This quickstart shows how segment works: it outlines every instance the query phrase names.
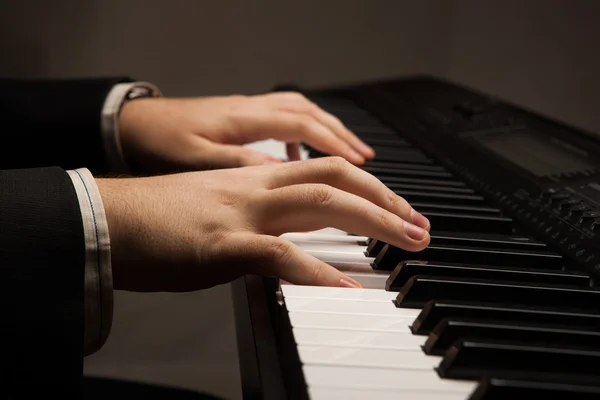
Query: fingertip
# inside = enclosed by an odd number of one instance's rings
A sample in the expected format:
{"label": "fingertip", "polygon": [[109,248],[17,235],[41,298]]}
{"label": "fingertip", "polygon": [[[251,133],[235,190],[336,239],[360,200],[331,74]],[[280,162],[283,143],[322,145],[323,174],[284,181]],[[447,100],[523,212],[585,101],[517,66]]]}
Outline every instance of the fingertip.
{"label": "fingertip", "polygon": [[340,279],[340,287],[351,288],[362,288],[362,286],[360,283],[349,277],[346,276]]}
{"label": "fingertip", "polygon": [[411,209],[410,213],[411,223],[427,231],[430,231],[431,225],[429,220],[423,215],[414,209]]}
{"label": "fingertip", "polygon": [[418,247],[423,248],[427,246],[430,240],[430,236],[428,231],[420,227],[407,222],[404,222],[404,230],[406,235],[415,242],[415,245],[422,245]]}

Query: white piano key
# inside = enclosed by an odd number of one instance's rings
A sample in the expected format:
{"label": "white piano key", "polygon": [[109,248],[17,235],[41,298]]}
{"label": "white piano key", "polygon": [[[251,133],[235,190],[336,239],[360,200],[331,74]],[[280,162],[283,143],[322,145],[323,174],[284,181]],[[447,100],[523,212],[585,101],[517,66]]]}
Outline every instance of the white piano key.
{"label": "white piano key", "polygon": [[282,288],[282,292],[285,298],[291,297],[302,298],[331,299],[364,300],[390,301],[395,299],[397,297],[397,293],[374,289],[363,289],[319,286],[297,285],[288,285]]}
{"label": "white piano key", "polygon": [[301,248],[306,251],[319,252],[338,253],[342,253],[359,254],[366,258],[365,253],[367,247],[356,243],[344,242],[339,243],[335,242],[293,242],[296,246]]}
{"label": "white piano key", "polygon": [[[367,301],[340,299],[323,299],[299,298],[291,297],[284,300],[287,310],[291,312],[296,311],[300,311],[321,312],[339,314],[359,314],[387,316],[411,316],[416,318],[420,312],[420,309],[396,308],[392,301],[387,302],[381,301]],[[358,289],[348,289],[351,290],[360,290]]]}
{"label": "white piano key", "polygon": [[288,313],[292,327],[305,328],[321,328],[326,329],[328,328],[364,330],[372,330],[390,332],[398,332],[400,333],[409,331],[409,327],[414,321],[416,317],[414,315],[404,316],[386,316],[384,319],[377,315],[341,314],[314,312],[295,311]]}
{"label": "white piano key", "polygon": [[461,393],[448,393],[412,391],[397,389],[359,389],[311,387],[308,391],[311,400],[403,400],[465,400],[465,395]]}
{"label": "white piano key", "polygon": [[369,264],[374,262],[375,258],[366,256],[362,253],[355,253],[351,251],[345,251],[337,252],[326,250],[302,249],[307,253],[325,262],[334,262],[338,261],[347,262],[360,262],[365,264]]}
{"label": "white piano key", "polygon": [[346,347],[314,346],[298,344],[297,350],[300,360],[303,364],[308,365],[347,366],[382,368],[394,368],[429,371],[433,374],[433,370],[440,362],[440,357],[435,357],[425,356],[419,351],[414,350],[410,351],[399,349],[378,349],[368,348]]}
{"label": "white piano key", "polygon": [[424,344],[428,337],[413,335],[407,326],[404,331],[398,332],[391,332],[368,330],[353,330],[317,328],[309,328],[293,327],[294,340],[299,345],[304,345],[338,347],[373,348],[403,350],[408,350],[422,352],[420,346]]}
{"label": "white piano key", "polygon": [[299,233],[297,232],[285,233],[280,236],[295,243],[303,243],[310,242],[321,243],[325,242],[330,243],[347,243],[365,247],[360,243],[364,243],[370,238],[363,236],[357,236],[349,235],[341,230],[340,233],[330,232],[312,231],[314,232]]}
{"label": "white piano key", "polygon": [[356,389],[381,389],[411,391],[419,391],[438,394],[441,398],[448,393],[461,393],[466,396],[474,390],[478,382],[442,379],[432,370],[416,370],[396,368],[384,368],[326,365],[315,365],[310,364],[302,366],[306,383],[309,388],[341,388],[349,390]]}
{"label": "white piano key", "polygon": [[339,270],[344,272],[347,276],[353,279],[361,284],[363,288],[372,289],[380,289],[385,288],[386,283],[389,273],[385,273],[382,271],[374,271],[374,273],[364,272],[354,272],[343,265],[332,263],[330,264]]}

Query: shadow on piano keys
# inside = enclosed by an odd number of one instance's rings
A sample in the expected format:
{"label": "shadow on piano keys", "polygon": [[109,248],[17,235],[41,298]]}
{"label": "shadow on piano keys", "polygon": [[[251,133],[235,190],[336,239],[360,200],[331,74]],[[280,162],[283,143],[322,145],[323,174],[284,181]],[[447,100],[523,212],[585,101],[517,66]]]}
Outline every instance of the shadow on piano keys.
{"label": "shadow on piano keys", "polygon": [[[431,246],[419,253],[407,252],[376,240],[332,229],[309,233],[291,233],[283,235],[309,253],[342,270],[363,285],[365,289],[353,289],[293,286],[275,279],[249,276],[234,282],[233,291],[244,398],[251,399],[440,399],[505,399],[518,394],[543,398],[600,398],[600,293],[582,267],[535,235],[438,159],[353,101],[334,91],[312,97],[320,106],[334,114],[376,150],[377,158],[363,166],[430,219],[432,225]],[[324,156],[313,149],[308,149],[308,157]],[[423,89],[432,90],[429,82]]]}

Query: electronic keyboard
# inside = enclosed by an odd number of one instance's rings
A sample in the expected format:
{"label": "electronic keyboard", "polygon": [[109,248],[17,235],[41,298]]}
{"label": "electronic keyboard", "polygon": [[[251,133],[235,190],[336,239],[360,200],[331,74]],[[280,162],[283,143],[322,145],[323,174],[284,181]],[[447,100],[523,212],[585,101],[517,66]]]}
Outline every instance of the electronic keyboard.
{"label": "electronic keyboard", "polygon": [[[339,119],[377,152],[376,158],[362,166],[431,221],[431,244],[421,252],[412,253],[371,238],[333,229],[304,233],[291,232],[282,235],[307,252],[341,270],[363,285],[363,289],[294,286],[273,278],[247,276],[232,283],[244,399],[416,399],[503,399],[518,395],[574,399],[600,398],[600,291],[595,283],[600,275],[600,142],[592,135],[469,88],[430,77],[412,77],[309,91],[284,86],[276,90],[297,90]],[[315,158],[327,155],[305,146],[306,157]]]}

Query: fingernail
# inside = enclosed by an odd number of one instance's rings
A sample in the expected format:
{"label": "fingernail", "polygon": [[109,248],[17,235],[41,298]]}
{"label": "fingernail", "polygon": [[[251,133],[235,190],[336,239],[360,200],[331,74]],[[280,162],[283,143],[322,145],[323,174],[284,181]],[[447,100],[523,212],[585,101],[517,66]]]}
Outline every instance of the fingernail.
{"label": "fingernail", "polygon": [[412,209],[410,214],[411,218],[411,222],[415,225],[422,228],[426,230],[429,230],[430,226],[430,221],[424,216],[420,213],[413,209]]}
{"label": "fingernail", "polygon": [[349,152],[349,157],[352,161],[357,163],[360,164],[364,163],[364,157],[353,149],[350,149]]}
{"label": "fingernail", "polygon": [[427,233],[424,229],[408,223],[404,224],[406,234],[412,239],[415,240],[420,241],[424,239],[426,237]]}
{"label": "fingernail", "polygon": [[360,143],[359,146],[362,153],[369,157],[373,157],[375,154],[374,150],[371,147],[364,143]]}
{"label": "fingernail", "polygon": [[348,277],[346,278],[342,278],[340,281],[340,287],[351,288],[361,288],[362,286],[357,282]]}

